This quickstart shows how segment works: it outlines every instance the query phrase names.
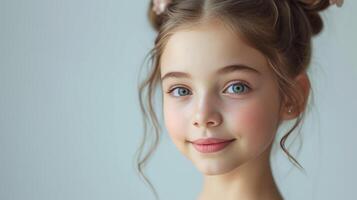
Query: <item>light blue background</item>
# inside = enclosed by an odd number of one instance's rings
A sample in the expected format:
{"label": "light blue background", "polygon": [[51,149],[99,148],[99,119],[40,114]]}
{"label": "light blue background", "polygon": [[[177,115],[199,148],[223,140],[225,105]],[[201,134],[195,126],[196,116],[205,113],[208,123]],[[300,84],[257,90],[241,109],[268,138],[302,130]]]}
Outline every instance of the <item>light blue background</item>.
{"label": "light blue background", "polygon": [[[0,200],[75,200],[114,199],[131,200],[154,199],[151,193],[134,172],[132,157],[139,143],[143,129],[137,96],[136,81],[140,67],[156,36],[146,19],[147,1],[81,0],[74,1],[28,0],[1,0],[0,7]],[[302,135],[303,146],[297,158],[308,172],[307,177],[292,167],[280,149],[272,159],[274,173],[283,195],[289,200],[314,199],[328,200],[343,199],[356,199],[357,161],[357,137],[356,124],[357,102],[356,19],[357,1],[346,1],[343,8],[333,7],[323,13],[325,28],[322,34],[314,40],[314,57],[309,71],[315,93],[315,103],[307,116]],[[201,188],[202,177],[192,164],[179,153],[164,131],[160,146],[148,167],[148,174],[163,200],[195,199]]]}

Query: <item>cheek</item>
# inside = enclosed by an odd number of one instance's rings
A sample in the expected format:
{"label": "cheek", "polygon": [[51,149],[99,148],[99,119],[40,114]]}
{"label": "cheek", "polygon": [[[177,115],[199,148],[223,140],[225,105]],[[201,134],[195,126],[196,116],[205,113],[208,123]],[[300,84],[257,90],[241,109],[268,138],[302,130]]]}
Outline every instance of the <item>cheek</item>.
{"label": "cheek", "polygon": [[276,116],[276,111],[274,108],[274,106],[266,102],[262,102],[258,100],[256,101],[251,101],[248,103],[233,110],[226,119],[232,119],[230,122],[232,128],[237,137],[241,139],[242,145],[246,146],[246,148],[261,148],[261,146],[265,146],[271,142],[275,134],[276,130],[275,124]]}
{"label": "cheek", "polygon": [[183,109],[179,109],[180,107],[171,103],[164,103],[163,109],[165,125],[168,132],[170,136],[174,141],[179,140],[185,140],[185,122],[187,123],[186,119],[185,118],[185,112]]}

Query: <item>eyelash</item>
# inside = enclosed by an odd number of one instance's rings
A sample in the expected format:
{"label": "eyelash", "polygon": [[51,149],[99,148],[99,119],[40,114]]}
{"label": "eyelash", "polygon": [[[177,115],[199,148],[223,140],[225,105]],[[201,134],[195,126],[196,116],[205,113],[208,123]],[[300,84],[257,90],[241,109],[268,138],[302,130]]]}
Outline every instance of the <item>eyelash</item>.
{"label": "eyelash", "polygon": [[[241,81],[237,81],[239,82],[235,82],[231,84],[226,88],[223,90],[226,91],[230,86],[235,85],[239,85],[239,84],[244,86],[245,90],[244,91],[246,92],[236,93],[232,95],[241,95],[246,93],[250,91],[252,89],[248,86],[249,85]],[[179,88],[183,88],[188,89],[185,87],[177,86],[179,87],[175,87],[169,90],[167,93],[172,95],[173,97],[173,95],[171,94],[174,90]],[[175,97],[182,97],[187,96],[185,95],[183,96],[174,96]]]}

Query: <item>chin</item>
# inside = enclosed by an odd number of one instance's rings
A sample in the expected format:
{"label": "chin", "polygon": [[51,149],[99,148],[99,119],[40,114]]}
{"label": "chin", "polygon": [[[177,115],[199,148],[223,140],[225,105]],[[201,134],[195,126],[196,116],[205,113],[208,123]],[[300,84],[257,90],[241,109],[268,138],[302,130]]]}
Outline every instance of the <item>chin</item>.
{"label": "chin", "polygon": [[196,163],[195,165],[198,170],[204,175],[212,176],[213,175],[221,175],[230,172],[240,166],[239,165],[239,164],[230,163],[214,162],[205,161],[207,162],[198,161],[201,163]]}

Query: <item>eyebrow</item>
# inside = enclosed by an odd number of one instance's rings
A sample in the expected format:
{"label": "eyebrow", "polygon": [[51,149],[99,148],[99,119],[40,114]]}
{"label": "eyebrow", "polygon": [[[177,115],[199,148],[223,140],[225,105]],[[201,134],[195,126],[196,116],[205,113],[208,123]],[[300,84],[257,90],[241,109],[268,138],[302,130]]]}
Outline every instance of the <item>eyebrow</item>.
{"label": "eyebrow", "polygon": [[[232,64],[234,65],[230,65],[220,68],[217,72],[218,75],[221,75],[233,72],[239,71],[243,71],[252,72],[256,74],[261,75],[261,73],[256,69],[243,64]],[[170,72],[166,73],[163,77],[161,77],[162,82],[164,79],[171,78],[191,78],[191,75],[184,72],[181,72],[176,71],[172,72]]]}

